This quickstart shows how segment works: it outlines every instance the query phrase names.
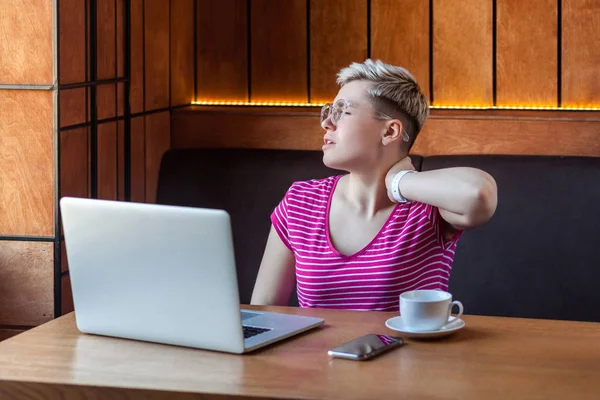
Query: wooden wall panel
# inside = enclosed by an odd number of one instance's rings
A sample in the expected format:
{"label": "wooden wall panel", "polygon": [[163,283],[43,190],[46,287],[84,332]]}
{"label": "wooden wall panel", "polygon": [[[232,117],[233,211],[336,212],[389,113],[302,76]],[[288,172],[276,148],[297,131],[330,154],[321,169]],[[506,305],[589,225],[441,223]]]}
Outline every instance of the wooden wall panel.
{"label": "wooden wall panel", "polygon": [[73,311],[74,311],[74,308],[70,276],[68,275],[61,277],[61,315],[64,315]]}
{"label": "wooden wall panel", "polygon": [[125,77],[125,52],[124,48],[125,42],[125,23],[124,19],[125,5],[125,0],[115,0],[116,4],[116,64],[117,69],[116,76],[119,77]]}
{"label": "wooden wall panel", "polygon": [[145,164],[146,186],[146,202],[151,203],[155,203],[156,199],[156,194],[160,164],[162,156],[170,147],[170,111],[146,115],[145,127],[146,129],[145,136],[146,140],[145,149]]}
{"label": "wooden wall panel", "polygon": [[125,105],[124,83],[118,83],[117,86],[117,116],[123,116],[125,111],[124,109]]}
{"label": "wooden wall panel", "polygon": [[415,76],[424,94],[429,98],[430,94],[429,50],[429,30],[430,26],[429,17],[430,8],[428,1],[415,0],[392,1],[388,0],[372,0],[371,19],[371,58],[378,59],[391,64],[405,67]]}
{"label": "wooden wall panel", "polygon": [[332,101],[335,97],[339,88],[336,81],[338,71],[352,62],[363,62],[367,57],[367,0],[347,0],[343,2],[335,0],[311,0],[310,13],[310,44],[311,48],[310,63],[310,101],[316,103]]}
{"label": "wooden wall panel", "polygon": [[61,197],[89,197],[89,182],[88,178],[89,170],[89,142],[88,138],[89,132],[89,128],[79,128],[60,132],[60,193]]}
{"label": "wooden wall panel", "polygon": [[53,235],[53,187],[54,183],[53,140],[53,93],[49,91],[0,90],[0,234],[11,235],[20,235],[49,236]]}
{"label": "wooden wall panel", "polygon": [[497,0],[497,105],[512,106],[557,106],[557,4],[556,0],[532,0],[525,2],[518,0]]}
{"label": "wooden wall panel", "polygon": [[[247,90],[254,101],[303,100],[302,86],[306,72],[310,83],[309,99],[316,103],[330,100],[337,91],[335,76],[339,69],[354,61],[362,62],[367,55],[367,4],[371,3],[371,57],[408,68],[416,77],[423,90],[437,106],[492,106],[495,102],[502,106],[556,106],[562,89],[562,104],[571,107],[600,105],[600,80],[596,78],[597,67],[600,63],[600,37],[595,28],[600,22],[600,0],[562,0],[562,87],[559,77],[558,2],[554,0],[519,1],[515,0],[355,0],[293,0],[278,2],[267,0],[198,0],[198,45],[197,49],[198,73],[198,100],[233,101],[247,101]],[[299,67],[304,56],[302,28],[307,16],[302,12],[305,1],[310,3],[310,49],[308,73]],[[493,4],[496,8],[497,58],[494,66],[493,41]],[[250,44],[246,36],[246,4],[250,5]],[[494,67],[496,67],[496,91],[494,95]],[[250,88],[246,81],[248,74],[251,78]],[[246,53],[249,49],[251,54],[248,61]]]}
{"label": "wooden wall panel", "polygon": [[600,20],[600,0],[563,0],[562,67],[562,105],[570,107],[600,107],[600,36],[599,32]]}
{"label": "wooden wall panel", "polygon": [[153,0],[151,1],[146,1],[144,6],[145,24],[144,30],[145,40],[145,57],[144,61],[145,75],[145,110],[150,110],[169,107],[169,45],[169,28],[170,24],[169,15],[169,0]]}
{"label": "wooden wall panel", "polygon": [[197,0],[197,65],[197,100],[248,101],[247,8],[247,0]]}
{"label": "wooden wall panel", "polygon": [[308,98],[307,75],[307,0],[293,0],[274,2],[270,0],[255,0],[250,3],[251,27],[251,101],[264,101],[307,102]]}
{"label": "wooden wall panel", "polygon": [[61,0],[59,3],[59,21],[60,25],[59,30],[60,52],[59,56],[60,84],[64,84],[82,82],[86,81],[85,46],[86,35],[85,28],[85,2],[80,0]]}
{"label": "wooden wall panel", "polygon": [[113,200],[117,199],[118,182],[117,157],[118,152],[117,129],[116,122],[111,122],[98,125],[98,193],[98,198],[102,199]]}
{"label": "wooden wall panel", "polygon": [[434,0],[433,21],[434,40],[433,59],[433,99],[434,105],[472,105],[487,106],[493,104],[492,49],[492,0],[464,0],[458,1]]}
{"label": "wooden wall panel", "polygon": [[52,85],[54,80],[53,71],[53,1],[49,0],[36,1],[30,0],[6,0],[2,2],[0,14],[0,84],[29,84]]}
{"label": "wooden wall panel", "polygon": [[[419,136],[412,151],[415,154],[427,155],[494,154],[577,156],[600,157],[600,141],[598,137],[600,121],[570,121],[563,118],[551,119],[536,119],[474,118],[472,119],[430,119]],[[567,136],[564,132],[571,132]],[[485,137],[481,138],[484,131]]]}
{"label": "wooden wall panel", "polygon": [[118,149],[117,154],[117,169],[118,173],[117,178],[117,200],[125,201],[125,167],[124,169],[125,161],[125,124],[123,120],[117,122],[117,145]]}
{"label": "wooden wall panel", "polygon": [[0,325],[33,326],[49,321],[53,318],[53,243],[33,242],[0,241],[0,305]]}
{"label": "wooden wall panel", "polygon": [[323,144],[323,138],[324,132],[319,123],[319,111],[295,112],[287,112],[281,109],[269,110],[251,110],[241,109],[237,112],[233,111],[208,111],[198,112],[186,110],[178,110],[173,112],[172,125],[172,148],[247,148],[288,149],[296,149],[309,150],[320,149]]}
{"label": "wooden wall panel", "polygon": [[144,13],[143,0],[131,0],[131,60],[130,105],[132,113],[138,113],[144,111],[144,48],[143,44],[144,40],[144,28],[143,21]]}
{"label": "wooden wall panel", "polygon": [[[440,112],[434,110],[423,130],[420,134],[411,153],[425,156],[457,154],[509,154],[532,155],[564,155],[600,157],[600,141],[598,137],[600,118],[594,113],[571,113],[566,118],[564,113],[533,112],[518,112],[490,114],[490,112]],[[322,145],[323,132],[319,125],[319,113],[317,109],[304,111],[243,108],[225,111],[215,108],[192,108],[173,111],[172,126],[172,148],[257,148],[319,150]],[[563,132],[572,132],[568,136]]]}
{"label": "wooden wall panel", "polygon": [[78,124],[85,123],[87,119],[86,112],[86,88],[75,88],[77,89],[60,90],[59,94],[60,108],[60,126],[63,127]]}
{"label": "wooden wall panel", "polygon": [[171,105],[190,104],[194,99],[194,59],[195,55],[194,40],[194,0],[179,0],[170,2],[171,12],[171,39],[170,43],[171,75]]}
{"label": "wooden wall panel", "polygon": [[116,13],[114,1],[103,1],[101,0],[96,2],[97,6],[97,75],[98,79],[108,79],[116,77],[116,49],[115,45],[116,35]]}
{"label": "wooden wall panel", "polygon": [[146,166],[145,156],[146,152],[145,147],[146,142],[145,137],[145,116],[132,118],[131,123],[131,133],[130,137],[131,141],[131,201],[138,202],[145,202],[146,184]]}
{"label": "wooden wall panel", "polygon": [[68,260],[67,258],[65,241],[63,240],[61,240],[61,272],[64,272],[69,270],[68,264]]}
{"label": "wooden wall panel", "polygon": [[97,104],[97,117],[99,120],[116,117],[116,103],[116,88],[115,84],[103,84],[97,86],[97,98],[96,96]]}
{"label": "wooden wall panel", "polygon": [[[117,4],[116,12],[117,18],[117,77],[121,78],[125,76],[125,4],[125,0],[115,0]],[[121,116],[125,114],[125,84],[121,83],[117,83],[117,116]]]}

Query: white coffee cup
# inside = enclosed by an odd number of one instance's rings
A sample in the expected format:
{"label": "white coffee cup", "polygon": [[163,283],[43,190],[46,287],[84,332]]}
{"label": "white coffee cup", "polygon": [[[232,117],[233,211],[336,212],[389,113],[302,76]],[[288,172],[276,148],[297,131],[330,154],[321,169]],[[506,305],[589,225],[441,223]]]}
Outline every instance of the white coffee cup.
{"label": "white coffee cup", "polygon": [[400,313],[404,324],[409,330],[416,331],[434,331],[438,330],[448,323],[453,306],[457,305],[459,310],[457,318],[461,317],[463,313],[463,304],[459,301],[452,301],[452,296],[450,293],[438,290],[416,290],[403,293],[400,296]]}

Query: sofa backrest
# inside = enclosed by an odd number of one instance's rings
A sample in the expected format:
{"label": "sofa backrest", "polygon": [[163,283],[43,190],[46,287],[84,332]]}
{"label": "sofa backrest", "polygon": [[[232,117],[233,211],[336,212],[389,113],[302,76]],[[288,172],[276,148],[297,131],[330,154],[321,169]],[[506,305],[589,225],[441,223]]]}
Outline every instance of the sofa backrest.
{"label": "sofa backrest", "polygon": [[[560,319],[600,321],[600,293],[597,289],[600,278],[600,233],[600,158],[483,155],[479,156],[449,156],[427,157],[411,156],[417,170],[429,170],[454,166],[470,166],[480,168],[492,174],[498,183],[499,202],[496,214],[486,225],[464,233],[459,242],[449,288],[455,298],[461,300],[468,314]],[[157,198],[158,204],[165,204],[226,209],[231,215],[241,302],[249,303],[263,253],[270,225],[269,215],[294,181],[320,178],[341,173],[323,166],[321,151],[236,149],[169,150],[163,157],[160,171]],[[298,305],[295,297],[290,304]]]}
{"label": "sofa backrest", "polygon": [[[225,209],[231,217],[241,303],[249,304],[270,228],[270,215],[294,181],[322,178],[341,172],[326,168],[322,162],[322,152],[312,151],[241,149],[195,149],[191,150],[170,150],[162,157],[157,194],[157,203],[162,204]],[[290,304],[298,305],[295,295]]]}
{"label": "sofa backrest", "polygon": [[467,166],[483,169],[494,177],[498,186],[498,206],[494,217],[486,224],[476,229],[464,232],[458,244],[449,287],[454,297],[464,303],[466,312],[472,314],[591,321],[600,321],[600,158],[569,157],[478,155],[474,156],[437,156],[424,158],[422,167],[423,171],[456,166]]}

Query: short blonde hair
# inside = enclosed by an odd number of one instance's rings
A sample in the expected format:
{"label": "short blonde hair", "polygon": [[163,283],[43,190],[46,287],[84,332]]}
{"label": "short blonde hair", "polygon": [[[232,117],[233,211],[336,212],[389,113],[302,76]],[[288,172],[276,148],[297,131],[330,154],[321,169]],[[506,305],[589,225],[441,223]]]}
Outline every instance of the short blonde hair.
{"label": "short blonde hair", "polygon": [[338,74],[337,82],[341,87],[352,81],[359,80],[371,81],[373,85],[368,91],[377,110],[394,117],[400,114],[405,114],[409,117],[409,121],[401,121],[406,125],[405,129],[410,136],[409,147],[413,144],[429,114],[429,107],[428,100],[422,92],[414,76],[405,68],[388,64],[378,60],[367,59],[362,63],[354,63],[340,70]]}

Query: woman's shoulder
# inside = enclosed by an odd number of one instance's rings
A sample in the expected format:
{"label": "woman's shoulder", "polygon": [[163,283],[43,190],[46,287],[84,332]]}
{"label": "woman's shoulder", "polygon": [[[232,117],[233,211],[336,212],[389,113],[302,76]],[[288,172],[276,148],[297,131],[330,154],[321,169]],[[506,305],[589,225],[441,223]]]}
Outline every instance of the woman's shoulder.
{"label": "woman's shoulder", "polygon": [[292,184],[288,191],[289,195],[294,196],[310,197],[315,196],[328,196],[337,181],[341,176],[341,175],[318,179],[314,179],[302,181],[297,181]]}

